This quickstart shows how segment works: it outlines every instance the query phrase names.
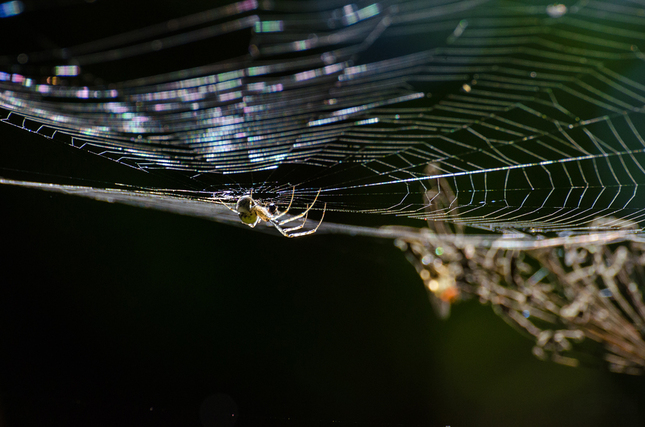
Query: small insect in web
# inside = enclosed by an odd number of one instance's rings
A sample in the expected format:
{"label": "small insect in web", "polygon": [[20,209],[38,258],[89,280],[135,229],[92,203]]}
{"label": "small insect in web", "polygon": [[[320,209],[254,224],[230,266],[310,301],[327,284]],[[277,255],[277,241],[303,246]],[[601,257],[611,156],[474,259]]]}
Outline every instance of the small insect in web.
{"label": "small insect in web", "polygon": [[[243,196],[238,199],[234,208],[221,201],[219,202],[233,212],[237,214],[242,222],[253,229],[261,220],[271,224],[284,236],[290,238],[300,237],[312,234],[316,232],[322,223],[326,209],[326,202],[323,208],[322,216],[315,228],[306,231],[296,232],[304,227],[306,223],[308,214],[316,202],[321,191],[320,189],[311,204],[300,214],[281,220],[289,211],[292,205],[295,194],[295,186],[292,191],[291,199],[287,208],[283,211],[279,211],[276,205],[272,203],[267,205],[263,204],[257,200],[253,199],[252,194]],[[294,227],[287,228],[283,228],[284,225],[300,220],[302,217],[302,222]]]}

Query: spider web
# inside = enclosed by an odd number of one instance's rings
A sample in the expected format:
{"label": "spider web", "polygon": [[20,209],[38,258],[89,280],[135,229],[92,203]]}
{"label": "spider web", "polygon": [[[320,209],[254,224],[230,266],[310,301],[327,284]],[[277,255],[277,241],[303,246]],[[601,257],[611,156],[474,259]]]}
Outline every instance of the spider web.
{"label": "spider web", "polygon": [[[414,219],[444,220],[490,230],[516,229],[537,232],[564,232],[641,227],[645,214],[645,148],[643,116],[645,96],[644,68],[645,9],[636,2],[591,1],[555,4],[526,1],[426,1],[345,4],[341,2],[240,2],[152,24],[71,47],[29,51],[28,44],[0,58],[0,104],[5,122],[139,169],[189,177],[186,188],[234,198],[251,190],[286,203],[295,184],[298,200],[311,200],[318,190],[329,211],[382,215],[383,224]],[[455,195],[446,208],[432,211],[429,189],[438,179],[448,179]],[[195,49],[233,40],[240,43],[218,56],[193,54]]]}

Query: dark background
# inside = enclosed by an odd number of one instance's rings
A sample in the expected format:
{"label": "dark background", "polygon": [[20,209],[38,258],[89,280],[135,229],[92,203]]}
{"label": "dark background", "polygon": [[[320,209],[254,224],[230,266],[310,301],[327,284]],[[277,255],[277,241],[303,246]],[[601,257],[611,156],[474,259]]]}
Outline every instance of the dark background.
{"label": "dark background", "polygon": [[[291,240],[186,217],[26,189],[1,187],[2,240],[0,294],[0,425],[133,426],[181,425],[200,426],[200,408],[205,401],[220,409],[235,402],[237,426],[321,425],[482,426],[490,425],[553,426],[640,426],[645,420],[645,379],[611,374],[597,366],[574,369],[539,361],[531,355],[532,344],[475,300],[455,305],[447,322],[435,318],[420,279],[392,242],[342,236],[315,236]],[[121,182],[154,185],[157,178],[7,125],[0,125],[0,176],[46,182],[73,179],[78,185]],[[44,22],[78,21],[68,6],[31,14]],[[143,13],[131,25],[156,20]],[[114,30],[108,17],[95,27]],[[32,23],[41,34],[47,29]]]}

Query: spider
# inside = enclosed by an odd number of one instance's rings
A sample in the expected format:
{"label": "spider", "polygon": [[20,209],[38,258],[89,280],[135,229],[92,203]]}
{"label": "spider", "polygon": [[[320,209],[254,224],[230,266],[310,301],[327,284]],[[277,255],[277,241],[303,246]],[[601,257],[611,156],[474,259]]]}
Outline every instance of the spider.
{"label": "spider", "polygon": [[[242,222],[252,228],[262,221],[270,223],[284,236],[290,238],[305,236],[315,233],[321,224],[323,220],[326,209],[326,203],[325,203],[320,221],[315,228],[306,231],[294,233],[294,232],[303,228],[307,219],[308,213],[316,202],[321,190],[319,190],[313,202],[300,214],[281,220],[280,219],[289,212],[295,195],[295,186],[292,192],[291,199],[286,209],[280,212],[274,204],[264,205],[252,198],[252,194],[243,196],[238,199],[234,209],[223,202],[218,202],[237,214]],[[304,217],[303,221],[299,225],[288,228],[283,228],[284,225]]]}

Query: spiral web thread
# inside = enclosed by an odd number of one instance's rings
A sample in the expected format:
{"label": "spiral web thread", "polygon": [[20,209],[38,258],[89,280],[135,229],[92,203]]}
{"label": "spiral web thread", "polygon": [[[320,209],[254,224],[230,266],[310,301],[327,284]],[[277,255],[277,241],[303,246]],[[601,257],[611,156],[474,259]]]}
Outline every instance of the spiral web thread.
{"label": "spiral web thread", "polygon": [[[334,210],[453,222],[484,229],[568,233],[641,227],[645,206],[641,185],[645,182],[645,150],[643,110],[645,94],[643,54],[645,10],[631,3],[593,1],[572,5],[516,1],[427,1],[356,3],[302,2],[296,12],[292,3],[244,1],[109,38],[64,49],[29,53],[26,65],[15,64],[14,55],[0,57],[12,72],[0,73],[0,107],[5,110],[4,121],[143,170],[168,169],[194,175],[230,176],[245,191],[270,182],[286,195],[296,183],[300,194],[314,195],[319,188],[330,213]],[[131,75],[119,83],[78,86],[85,70],[115,61],[136,61],[195,43],[238,32],[251,32],[250,52],[228,60],[150,76]],[[455,197],[444,209],[429,211],[422,198],[433,180],[450,179]],[[52,84],[28,75],[32,66],[58,64],[61,75],[79,73],[65,84]],[[316,171],[297,182],[288,182],[280,175],[286,166],[311,167]],[[213,193],[229,188],[225,183],[207,189]],[[431,176],[424,169],[431,162],[437,168]]]}

